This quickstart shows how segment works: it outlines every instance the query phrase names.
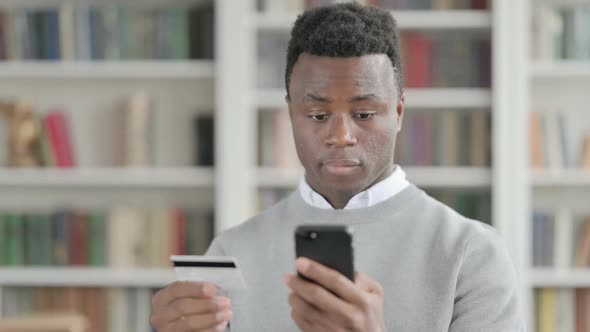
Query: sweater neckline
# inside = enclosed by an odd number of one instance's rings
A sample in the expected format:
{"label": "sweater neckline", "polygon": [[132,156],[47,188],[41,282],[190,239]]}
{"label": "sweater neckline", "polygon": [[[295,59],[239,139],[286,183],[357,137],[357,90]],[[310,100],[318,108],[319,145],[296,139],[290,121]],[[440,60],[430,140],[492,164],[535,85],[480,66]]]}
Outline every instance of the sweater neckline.
{"label": "sweater neckline", "polygon": [[362,224],[375,222],[382,220],[381,216],[386,217],[389,219],[409,208],[416,200],[424,195],[424,191],[412,184],[396,195],[384,201],[369,207],[365,207],[354,209],[324,209],[313,206],[304,201],[300,194],[297,190],[291,193],[287,201],[289,208],[300,224],[318,223],[319,220],[326,224],[334,223],[347,225]]}

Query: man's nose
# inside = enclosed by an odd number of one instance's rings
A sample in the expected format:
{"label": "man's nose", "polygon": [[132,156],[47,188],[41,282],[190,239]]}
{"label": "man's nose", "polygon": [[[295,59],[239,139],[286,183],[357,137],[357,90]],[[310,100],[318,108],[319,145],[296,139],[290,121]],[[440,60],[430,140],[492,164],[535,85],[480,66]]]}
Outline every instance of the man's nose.
{"label": "man's nose", "polygon": [[339,147],[353,146],[357,143],[357,139],[353,132],[354,124],[353,120],[346,115],[338,115],[332,117],[329,126],[329,132],[326,139],[326,143],[328,146]]}

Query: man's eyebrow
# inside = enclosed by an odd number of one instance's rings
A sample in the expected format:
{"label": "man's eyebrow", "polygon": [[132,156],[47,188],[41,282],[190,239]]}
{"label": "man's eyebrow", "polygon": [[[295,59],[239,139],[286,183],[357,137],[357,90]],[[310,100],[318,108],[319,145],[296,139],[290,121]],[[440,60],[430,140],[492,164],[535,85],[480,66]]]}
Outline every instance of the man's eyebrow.
{"label": "man's eyebrow", "polygon": [[310,101],[325,103],[330,103],[332,100],[326,97],[323,97],[319,95],[317,95],[313,93],[307,93],[304,95],[303,102]]}
{"label": "man's eyebrow", "polygon": [[380,99],[377,95],[373,94],[367,94],[363,95],[355,96],[349,99],[349,102],[371,101],[377,101]]}

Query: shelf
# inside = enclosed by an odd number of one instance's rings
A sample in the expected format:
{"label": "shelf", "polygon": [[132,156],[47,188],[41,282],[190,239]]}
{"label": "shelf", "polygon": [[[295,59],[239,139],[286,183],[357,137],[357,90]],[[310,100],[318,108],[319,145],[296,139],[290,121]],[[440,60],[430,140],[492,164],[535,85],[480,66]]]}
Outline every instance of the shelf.
{"label": "shelf", "polygon": [[590,288],[590,269],[585,269],[562,271],[550,269],[537,268],[530,270],[530,278],[529,280],[532,287],[553,287],[576,288]]}
{"label": "shelf", "polygon": [[0,169],[0,187],[118,187],[138,187],[145,188],[154,187],[177,188],[210,187],[214,186],[214,172],[212,168],[188,168],[104,168],[56,169],[14,169],[6,168]]}
{"label": "shelf", "polygon": [[[490,12],[481,10],[442,10],[438,11],[418,10],[400,10],[392,13],[396,19],[400,29],[405,30],[456,29],[470,29],[474,30],[481,29],[490,29],[492,20]],[[252,20],[257,28],[263,30],[289,30],[297,17],[297,13],[258,13],[253,15]]]}
{"label": "shelf", "polygon": [[149,61],[122,61],[75,61],[57,62],[46,61],[0,62],[0,78],[21,79],[33,78],[38,79],[184,79],[212,79],[214,75],[214,65],[213,61],[204,60],[176,61],[157,60]]}
{"label": "shelf", "polygon": [[156,288],[165,286],[175,280],[175,275],[172,269],[160,268],[123,268],[119,269],[113,268],[61,267],[38,267],[12,268],[2,267],[0,270],[0,287],[9,286],[64,287],[137,287]]}
{"label": "shelf", "polygon": [[[0,8],[46,8],[57,7],[65,3],[80,4],[84,5],[94,3],[103,5],[104,4],[114,4],[121,5],[121,0],[101,0],[98,2],[90,0],[2,0],[0,3]],[[163,5],[169,6],[173,5],[175,6],[198,5],[208,3],[215,0],[142,0],[141,2],[129,1],[124,2],[126,6],[137,6],[143,8],[156,7],[160,7]]]}
{"label": "shelf", "polygon": [[[491,170],[488,168],[464,167],[403,167],[410,182],[420,187],[435,188],[485,188],[491,186]],[[258,168],[255,177],[254,183],[260,188],[275,188],[296,187],[303,171],[298,169],[289,170],[273,168]]]}
{"label": "shelf", "polygon": [[590,61],[569,61],[566,60],[562,61],[549,61],[535,62],[531,65],[530,72],[531,77],[537,79],[550,79],[559,78],[563,79],[582,78],[590,79]]}
{"label": "shelf", "polygon": [[532,171],[531,180],[533,186],[538,187],[586,187],[590,188],[590,170],[536,170]]}
{"label": "shelf", "polygon": [[[487,89],[471,88],[460,88],[456,89],[440,88],[431,88],[427,89],[405,89],[406,100],[406,107],[411,108],[490,108],[492,104],[491,90]],[[260,109],[270,110],[280,108],[286,108],[285,93],[284,89],[259,89],[256,96],[256,106]]]}

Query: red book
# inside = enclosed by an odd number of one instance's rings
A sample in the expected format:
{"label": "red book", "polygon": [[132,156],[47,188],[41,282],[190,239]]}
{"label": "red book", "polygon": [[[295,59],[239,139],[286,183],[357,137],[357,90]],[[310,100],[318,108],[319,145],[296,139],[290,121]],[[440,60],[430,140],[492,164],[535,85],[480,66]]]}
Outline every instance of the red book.
{"label": "red book", "polygon": [[182,255],[186,254],[186,243],[185,239],[186,225],[186,215],[184,211],[177,208],[172,211],[172,244],[173,254],[178,255]]}
{"label": "red book", "polygon": [[590,327],[588,324],[588,314],[589,310],[588,305],[588,289],[575,289],[575,297],[576,311],[575,315],[576,323],[576,332],[587,332]]}
{"label": "red book", "polygon": [[488,9],[488,5],[487,0],[471,0],[471,8],[474,9],[478,9],[483,10]]}
{"label": "red book", "polygon": [[55,163],[56,167],[63,168],[74,167],[74,157],[68,123],[64,113],[60,111],[52,111],[45,116],[45,124],[48,133],[52,154],[55,158]]}
{"label": "red book", "polygon": [[5,60],[8,58],[8,54],[7,49],[8,45],[7,40],[7,31],[6,26],[7,24],[6,15],[4,12],[0,12],[0,59]]}
{"label": "red book", "polygon": [[417,34],[406,34],[402,39],[403,61],[405,86],[409,88],[421,88],[430,87],[432,84],[431,68],[432,56],[432,41],[425,36]]}
{"label": "red book", "polygon": [[70,220],[69,225],[70,229],[69,234],[70,238],[68,242],[70,247],[68,248],[70,260],[69,265],[88,265],[88,240],[89,238],[87,216],[80,212],[75,212],[70,215]]}

